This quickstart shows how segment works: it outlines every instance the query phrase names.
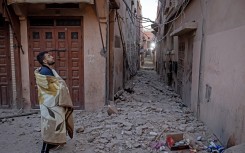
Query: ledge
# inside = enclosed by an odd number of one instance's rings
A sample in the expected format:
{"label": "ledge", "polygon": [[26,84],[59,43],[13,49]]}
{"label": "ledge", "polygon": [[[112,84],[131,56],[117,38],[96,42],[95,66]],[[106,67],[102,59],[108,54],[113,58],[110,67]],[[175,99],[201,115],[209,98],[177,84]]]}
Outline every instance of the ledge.
{"label": "ledge", "polygon": [[94,0],[7,0],[8,4],[9,5],[15,3],[85,3],[94,4]]}
{"label": "ledge", "polygon": [[198,26],[197,22],[188,22],[186,23],[175,30],[169,35],[172,36],[177,36],[182,35],[186,33],[190,32],[197,29],[197,24]]}

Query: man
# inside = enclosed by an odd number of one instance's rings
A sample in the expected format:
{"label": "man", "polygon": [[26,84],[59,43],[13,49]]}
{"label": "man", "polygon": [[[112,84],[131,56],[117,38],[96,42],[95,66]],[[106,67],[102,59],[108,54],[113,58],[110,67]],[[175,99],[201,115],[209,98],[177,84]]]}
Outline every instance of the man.
{"label": "man", "polygon": [[68,133],[71,139],[73,136],[73,132],[74,126],[72,113],[73,111],[73,107],[68,88],[65,82],[57,73],[53,68],[53,66],[55,63],[54,59],[48,52],[44,51],[39,53],[37,57],[38,62],[42,65],[40,68],[36,69],[34,73],[35,73],[36,81],[38,89],[38,98],[40,106],[41,118],[41,132],[43,141],[43,145],[41,153],[49,153],[49,149],[57,148],[66,143],[66,133]]}

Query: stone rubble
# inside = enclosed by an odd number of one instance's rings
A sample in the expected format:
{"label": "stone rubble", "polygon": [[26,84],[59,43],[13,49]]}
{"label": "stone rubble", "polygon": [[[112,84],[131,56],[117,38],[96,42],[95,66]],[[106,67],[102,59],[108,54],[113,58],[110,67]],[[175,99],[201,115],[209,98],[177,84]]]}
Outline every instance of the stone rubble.
{"label": "stone rubble", "polygon": [[[150,70],[140,70],[137,75],[128,83],[133,83],[134,85],[130,92],[124,91],[116,101],[111,112],[108,115],[108,107],[106,106],[102,109],[96,112],[79,111],[75,111],[74,116],[75,126],[74,139],[68,141],[66,145],[62,149],[52,152],[63,153],[73,153],[77,152],[86,153],[144,153],[171,152],[165,144],[166,136],[168,133],[184,133],[184,138],[189,140],[191,146],[195,152],[205,153],[205,150],[209,140],[217,140],[215,136],[208,129],[202,122],[197,120],[191,110],[181,103],[182,101],[179,96],[169,87],[165,85],[155,72]],[[0,139],[0,148],[2,148],[4,152],[13,152],[14,149],[19,150],[24,153],[27,152],[39,152],[42,144],[40,129],[40,114],[35,114],[28,117],[21,117],[14,120],[8,119],[2,119],[0,123],[1,135],[7,135],[4,133],[10,133],[10,138],[6,140]],[[152,146],[153,143],[157,143],[164,144],[160,146],[158,150],[154,149]],[[10,141],[16,144],[15,148],[11,148],[11,145],[2,145],[6,144]],[[18,141],[13,141],[14,137],[18,137]],[[29,148],[23,147],[26,143]],[[11,129],[15,129],[15,131],[11,131]]]}
{"label": "stone rubble", "polygon": [[[173,92],[173,90],[162,83],[154,71],[139,71],[138,75],[131,80],[134,85],[133,92],[128,93],[126,90],[115,102],[118,112],[110,116],[106,113],[107,107],[106,107],[99,112],[87,114],[81,118],[82,115],[77,114],[77,128],[84,127],[85,131],[82,133],[78,133],[81,138],[89,140],[92,135],[93,141],[86,141],[95,147],[95,152],[102,151],[116,153],[121,152],[136,153],[162,152],[167,150],[167,146],[162,146],[161,150],[154,151],[150,145],[162,132],[164,130],[163,134],[159,137],[161,141],[165,141],[165,137],[167,133],[184,133],[185,137],[191,140],[193,146],[197,150],[204,152],[206,152],[204,146],[208,144],[208,139],[216,139],[214,135],[209,131],[204,124],[196,119],[190,109],[183,105],[179,95]],[[201,138],[196,139],[201,136]]]}

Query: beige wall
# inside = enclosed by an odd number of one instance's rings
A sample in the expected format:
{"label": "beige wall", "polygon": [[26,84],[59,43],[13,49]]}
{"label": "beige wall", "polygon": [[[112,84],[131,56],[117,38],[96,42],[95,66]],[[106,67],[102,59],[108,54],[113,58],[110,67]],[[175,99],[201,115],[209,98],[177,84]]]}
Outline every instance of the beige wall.
{"label": "beige wall", "polygon": [[[192,1],[185,11],[185,15],[178,19],[177,23],[175,25],[176,28],[183,23],[195,20],[198,24],[197,30],[195,33],[193,51],[192,80],[191,107],[197,114],[198,100],[198,86],[200,90],[200,119],[208,125],[220,139],[224,145],[237,144],[245,142],[245,104],[244,102],[245,96],[244,92],[245,88],[244,84],[245,80],[245,71],[244,67],[245,63],[244,59],[245,55],[244,49],[245,45],[244,41],[245,37],[245,21],[242,14],[245,14],[245,8],[244,10],[245,1],[241,0],[234,1],[230,0],[224,1],[220,0],[212,1],[203,1],[202,5],[199,0],[197,1]],[[205,97],[206,89],[206,85],[210,85],[211,89],[211,94],[209,103]],[[201,79],[199,85],[199,69],[200,61],[201,59]],[[202,27],[202,23],[205,34],[203,38],[201,37]],[[200,60],[201,50],[203,51],[203,55]],[[203,48],[201,48],[201,43],[203,43]],[[202,21],[202,14],[204,18]],[[201,12],[203,9],[203,14]]]}

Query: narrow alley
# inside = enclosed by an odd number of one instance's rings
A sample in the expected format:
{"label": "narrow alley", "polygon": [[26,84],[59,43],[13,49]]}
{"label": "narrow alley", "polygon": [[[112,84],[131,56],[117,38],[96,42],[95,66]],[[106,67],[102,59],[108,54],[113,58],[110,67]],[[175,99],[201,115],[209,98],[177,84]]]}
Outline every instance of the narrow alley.
{"label": "narrow alley", "polygon": [[245,50],[245,21],[243,15],[245,11],[245,0],[148,0],[0,0],[0,138],[0,153],[130,153],[245,153],[245,83]]}
{"label": "narrow alley", "polygon": [[[202,122],[198,121],[190,110],[180,102],[182,102],[178,95],[170,88],[164,84],[154,70],[145,70],[141,69],[137,74],[130,82],[133,86],[131,93],[124,91],[122,95],[115,101],[118,112],[117,114],[108,115],[106,107],[95,113],[84,111],[75,111],[75,138],[67,141],[69,142],[62,148],[52,152],[63,153],[103,153],[107,152],[114,153],[134,153],[167,152],[171,152],[165,144],[166,135],[169,133],[184,133],[184,138],[189,142],[191,147],[193,147],[193,151],[204,152],[209,141],[216,141],[215,137]],[[40,129],[40,114],[35,114],[28,116],[2,119],[0,123],[0,134],[2,138],[0,142],[1,153],[36,153],[40,151],[42,143]],[[13,110],[1,110],[1,117],[15,114]]]}

